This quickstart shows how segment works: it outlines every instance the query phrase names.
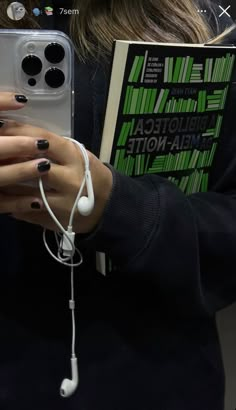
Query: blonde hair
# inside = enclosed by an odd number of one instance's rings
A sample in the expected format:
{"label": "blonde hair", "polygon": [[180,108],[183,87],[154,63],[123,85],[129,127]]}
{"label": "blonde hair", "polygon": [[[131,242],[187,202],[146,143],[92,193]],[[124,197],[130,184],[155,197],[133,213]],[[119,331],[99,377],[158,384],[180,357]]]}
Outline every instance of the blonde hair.
{"label": "blonde hair", "polygon": [[72,15],[70,27],[72,37],[77,48],[83,57],[91,55],[96,56],[100,54],[109,55],[111,51],[113,40],[117,39],[139,41],[145,41],[197,43],[201,43],[210,39],[213,35],[213,31],[201,14],[197,11],[197,7],[192,0],[76,0],[73,7],[79,9],[79,16]]}

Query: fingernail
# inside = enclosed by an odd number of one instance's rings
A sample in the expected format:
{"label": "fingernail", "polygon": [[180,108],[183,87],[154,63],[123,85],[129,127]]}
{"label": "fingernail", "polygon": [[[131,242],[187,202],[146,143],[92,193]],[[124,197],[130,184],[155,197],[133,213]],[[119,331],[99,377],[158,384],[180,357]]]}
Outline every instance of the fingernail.
{"label": "fingernail", "polygon": [[33,201],[31,204],[31,208],[34,209],[40,209],[41,207],[40,203],[37,201]]}
{"label": "fingernail", "polygon": [[26,96],[24,95],[15,95],[15,98],[17,102],[22,103],[26,103],[28,100]]}
{"label": "fingernail", "polygon": [[0,120],[0,128],[4,125],[4,121]]}
{"label": "fingernail", "polygon": [[49,147],[49,142],[47,140],[43,139],[39,140],[37,140],[36,143],[37,148],[40,150],[47,150]]}
{"label": "fingernail", "polygon": [[49,170],[51,165],[50,162],[51,161],[43,161],[39,163],[38,162],[37,168],[38,166],[38,171],[40,172],[44,172]]}

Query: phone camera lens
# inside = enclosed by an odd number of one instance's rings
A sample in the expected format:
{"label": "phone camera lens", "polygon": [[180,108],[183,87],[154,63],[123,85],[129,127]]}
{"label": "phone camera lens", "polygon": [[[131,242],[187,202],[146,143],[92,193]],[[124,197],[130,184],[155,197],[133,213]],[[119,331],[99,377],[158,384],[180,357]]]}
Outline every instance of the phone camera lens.
{"label": "phone camera lens", "polygon": [[64,59],[65,55],[65,51],[63,47],[60,44],[56,43],[52,43],[48,45],[47,46],[44,53],[47,60],[51,63],[55,64],[59,63]]}
{"label": "phone camera lens", "polygon": [[25,57],[22,62],[22,68],[24,72],[28,75],[32,76],[36,75],[40,73],[42,69],[42,63],[39,57],[38,57],[34,55],[29,55]]}
{"label": "phone camera lens", "polygon": [[45,76],[45,80],[48,86],[49,86],[52,88],[58,88],[63,85],[63,84],[65,80],[65,76],[63,72],[59,69],[55,67],[51,67],[46,73]]}

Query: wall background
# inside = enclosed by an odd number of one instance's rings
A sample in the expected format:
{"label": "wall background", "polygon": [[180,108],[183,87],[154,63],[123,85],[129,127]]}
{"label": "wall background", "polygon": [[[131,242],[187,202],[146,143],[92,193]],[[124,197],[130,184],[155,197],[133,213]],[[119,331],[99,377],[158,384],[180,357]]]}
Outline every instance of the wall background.
{"label": "wall background", "polygon": [[226,391],[225,406],[225,410],[236,410],[236,304],[235,304],[217,313],[217,320],[221,343],[223,357],[225,369],[226,377]]}

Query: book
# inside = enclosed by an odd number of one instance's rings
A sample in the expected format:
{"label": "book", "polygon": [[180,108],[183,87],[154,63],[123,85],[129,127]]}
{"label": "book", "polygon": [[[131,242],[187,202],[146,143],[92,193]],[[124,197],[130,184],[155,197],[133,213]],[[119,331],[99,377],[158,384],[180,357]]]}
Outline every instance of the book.
{"label": "book", "polygon": [[[100,160],[112,164],[116,170],[134,178],[147,174],[157,174],[167,179],[177,186],[187,195],[208,190],[209,176],[214,160],[221,134],[230,86],[235,70],[236,58],[236,48],[232,45],[221,45],[199,44],[170,44],[114,40],[111,75],[100,152]],[[105,254],[97,253],[97,268],[102,274],[106,272],[110,263],[107,259]]]}

